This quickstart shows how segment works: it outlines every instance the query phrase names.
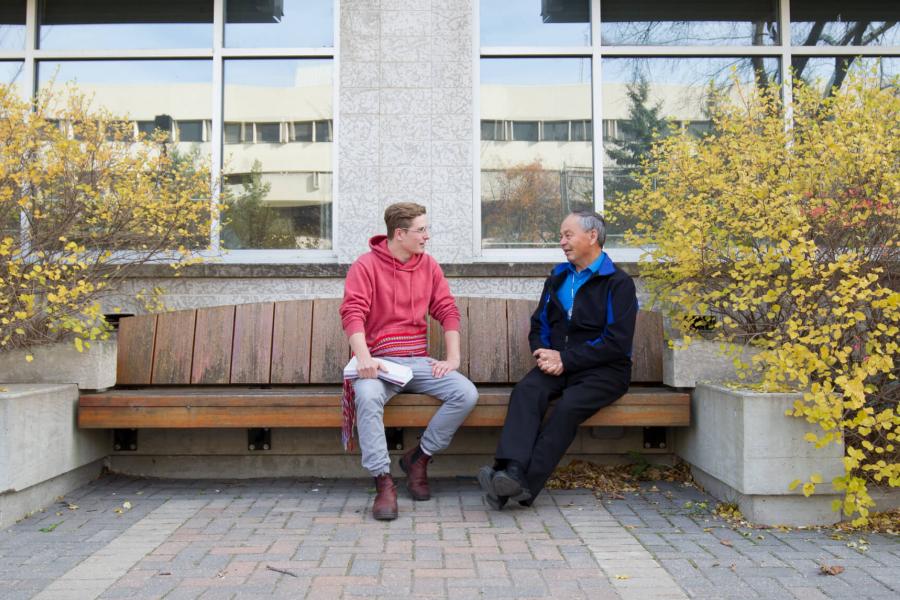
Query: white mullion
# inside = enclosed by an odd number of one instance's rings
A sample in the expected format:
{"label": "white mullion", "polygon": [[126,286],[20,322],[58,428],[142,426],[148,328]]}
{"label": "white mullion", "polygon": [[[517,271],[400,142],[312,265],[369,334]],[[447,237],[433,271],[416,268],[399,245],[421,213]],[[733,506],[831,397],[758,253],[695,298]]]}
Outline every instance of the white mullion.
{"label": "white mullion", "polygon": [[[481,168],[481,155],[480,98],[481,85],[480,78],[480,2],[476,0],[472,3],[473,14],[472,19],[472,28],[473,94],[473,156],[476,160],[476,164],[473,170],[473,256],[479,260],[483,260],[484,252],[482,243]],[[505,124],[500,126],[505,128]]]}
{"label": "white mullion", "polygon": [[602,130],[603,115],[602,106],[602,75],[601,20],[601,0],[591,0],[591,7],[590,11],[592,52],[591,64],[592,124],[592,155],[594,194],[594,209],[603,215],[605,206],[603,165],[604,149],[604,142]]}
{"label": "white mullion", "polygon": [[900,46],[795,46],[790,49],[794,55],[820,56],[875,56],[879,57],[884,56],[900,56]]}
{"label": "white mullion", "polygon": [[779,15],[780,23],[779,28],[782,48],[781,57],[782,95],[782,101],[784,108],[784,130],[789,131],[792,127],[793,116],[792,77],[791,71],[792,61],[791,25],[789,0],[779,0]]}
{"label": "white mullion", "polygon": [[[27,0],[26,7],[25,52],[22,71],[22,80],[19,89],[22,100],[30,102],[33,98],[37,90],[36,64],[34,58],[37,36],[37,0]],[[20,244],[22,253],[27,256],[30,252],[31,247],[30,240],[30,228],[28,219],[23,209],[20,213]]]}
{"label": "white mullion", "polygon": [[223,170],[224,140],[224,74],[222,52],[224,37],[224,0],[214,0],[213,11],[212,84],[212,123],[211,150],[211,223],[210,242],[211,252],[215,255],[220,253],[220,239],[219,228],[221,223],[218,205],[221,198],[221,188],[224,176]]}
{"label": "white mullion", "polygon": [[759,46],[669,46],[634,45],[624,46],[603,46],[603,54],[609,56],[620,56],[631,57],[635,56],[648,57],[662,57],[666,58],[675,57],[729,57],[766,56],[778,55],[783,48],[777,45]]}
{"label": "white mullion", "polygon": [[[337,47],[337,26],[335,29],[335,47],[317,47],[281,48],[233,48],[221,47],[222,53],[225,58],[317,58],[331,58],[335,55]],[[339,12],[335,10],[335,15]]]}
{"label": "white mullion", "polygon": [[481,48],[480,52],[482,57],[496,57],[500,58],[507,57],[580,57],[587,57],[591,56],[592,50],[591,46],[539,47],[499,46]]}
{"label": "white mullion", "polygon": [[193,48],[179,49],[110,49],[46,50],[38,49],[34,50],[35,58],[39,60],[69,60],[73,59],[82,60],[113,59],[125,60],[130,59],[183,59],[212,58],[212,50],[205,48]]}
{"label": "white mullion", "polygon": [[[338,222],[339,170],[339,127],[340,70],[339,52],[340,46],[340,2],[333,2],[333,45],[330,57],[332,61],[332,115],[331,119],[332,133],[331,139],[332,149],[332,167],[331,180],[332,184],[331,195],[331,256],[337,258],[339,249],[337,241]],[[313,122],[312,129],[315,137],[315,123]]]}

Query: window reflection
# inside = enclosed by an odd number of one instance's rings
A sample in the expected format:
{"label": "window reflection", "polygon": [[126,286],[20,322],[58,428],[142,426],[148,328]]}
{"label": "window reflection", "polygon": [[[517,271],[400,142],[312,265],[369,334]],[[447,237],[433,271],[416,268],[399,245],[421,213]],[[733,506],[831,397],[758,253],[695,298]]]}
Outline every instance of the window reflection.
{"label": "window reflection", "polygon": [[226,60],[225,65],[224,116],[226,201],[229,205],[221,238],[223,246],[230,249],[267,248],[298,249],[331,249],[332,171],[332,62],[328,60],[273,59],[269,60]]}
{"label": "window reflection", "polygon": [[856,46],[879,45],[891,46],[900,44],[900,3],[875,0],[862,0],[855,2],[838,2],[834,0],[791,0],[791,42],[796,45],[813,46]]}
{"label": "window reflection", "polygon": [[21,76],[24,63],[19,61],[0,61],[0,84],[15,84]]}
{"label": "window reflection", "polygon": [[25,32],[26,4],[25,0],[8,0],[0,4],[0,49],[11,50],[22,50],[25,46]]}
{"label": "window reflection", "polygon": [[163,130],[174,144],[174,150],[186,154],[199,154],[208,157],[210,149],[212,61],[197,60],[96,60],[92,61],[42,61],[38,63],[38,81],[41,88],[53,84],[64,98],[67,91],[66,84],[74,84],[78,92],[90,98],[93,109],[105,109],[118,116],[127,116],[135,138],[141,134],[150,135],[159,130]]}
{"label": "window reflection", "polygon": [[683,0],[677,3],[666,0],[651,0],[638,3],[627,0],[603,0],[601,4],[601,40],[604,45],[772,45],[778,43],[776,0],[732,0],[728,2],[710,2],[706,0]]}
{"label": "window reflection", "polygon": [[623,232],[635,224],[617,216],[617,197],[637,187],[632,177],[657,136],[665,136],[683,129],[695,135],[704,135],[712,130],[708,109],[712,92],[727,92],[735,87],[735,79],[742,86],[762,86],[779,80],[778,59],[755,57],[748,58],[605,58],[602,64],[603,79],[601,89],[603,117],[604,153],[603,161],[604,211],[611,218],[607,246],[623,246]]}
{"label": "window reflection", "polygon": [[591,125],[591,99],[590,60],[575,58],[541,59],[522,58],[518,59],[482,59],[480,96],[481,116],[481,188],[482,244],[484,248],[554,247],[557,243],[559,222],[569,211],[593,208],[592,142],[589,132]]}
{"label": "window reflection", "polygon": [[841,87],[849,75],[855,71],[875,75],[881,82],[883,86],[893,85],[896,77],[900,76],[900,57],[856,57],[848,56],[826,57],[819,56],[813,57],[803,57],[795,56],[792,60],[792,71],[794,79],[802,81],[819,89],[823,96],[832,94],[834,90]]}
{"label": "window reflection", "polygon": [[507,0],[480,0],[480,27],[481,45],[488,46],[584,46],[591,44],[589,18],[589,0],[518,0],[514,2]]}
{"label": "window reflection", "polygon": [[286,0],[263,2],[256,0],[226,0],[225,45],[229,47],[333,47],[333,0]]}
{"label": "window reflection", "polygon": [[90,2],[79,0],[42,0],[40,4],[38,46],[44,49],[142,49],[165,48],[206,48],[212,46],[213,0],[205,0],[97,0]]}

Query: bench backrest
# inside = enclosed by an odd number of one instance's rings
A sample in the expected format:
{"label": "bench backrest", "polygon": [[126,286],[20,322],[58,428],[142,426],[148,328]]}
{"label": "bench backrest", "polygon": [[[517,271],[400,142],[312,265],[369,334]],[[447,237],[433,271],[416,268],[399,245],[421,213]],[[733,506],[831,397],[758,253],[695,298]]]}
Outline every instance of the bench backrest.
{"label": "bench backrest", "polygon": [[[124,318],[119,322],[117,385],[256,384],[340,384],[342,369],[350,354],[339,316],[340,299],[316,299],[223,306],[137,316]],[[535,301],[506,299],[457,297],[456,301],[462,316],[461,334],[462,356],[461,372],[477,383],[516,383],[533,365],[527,338]],[[642,310],[638,317],[634,343],[632,381],[661,382],[663,332],[661,315]],[[432,356],[443,356],[443,332],[437,324],[429,323],[429,351]]]}

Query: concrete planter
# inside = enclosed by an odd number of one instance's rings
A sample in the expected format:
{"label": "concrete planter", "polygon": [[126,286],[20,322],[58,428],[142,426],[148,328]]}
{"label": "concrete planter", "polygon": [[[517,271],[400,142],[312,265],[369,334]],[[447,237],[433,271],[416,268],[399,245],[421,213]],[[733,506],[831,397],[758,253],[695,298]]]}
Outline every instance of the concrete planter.
{"label": "concrete planter", "polygon": [[[827,482],[843,473],[843,444],[834,444],[818,449],[803,439],[805,434],[818,428],[804,420],[784,415],[800,395],[789,393],[758,393],[745,390],[735,390],[715,384],[698,384],[692,395],[691,406],[693,423],[690,428],[678,431],[676,437],[676,453],[690,463],[695,477],[712,495],[726,502],[736,502],[745,516],[752,522],[769,525],[814,525],[836,523],[841,515],[831,510],[831,501],[840,497]],[[807,499],[798,489],[792,492],[787,488],[795,478],[806,482],[812,473],[820,473],[826,483],[818,485],[816,493]]]}
{"label": "concrete planter", "polygon": [[[700,339],[695,339],[686,347],[671,348],[666,344],[663,350],[663,381],[665,385],[681,388],[688,388],[695,387],[699,381],[721,382],[737,379],[733,357],[724,355],[721,350],[721,342]],[[740,356],[742,361],[748,364],[754,355],[761,351],[757,348],[743,346]]]}
{"label": "concrete planter", "polygon": [[78,389],[72,384],[0,384],[0,421],[0,528],[6,527],[36,510],[50,504],[58,497],[96,477],[100,473],[110,446],[110,432],[103,430],[78,430],[76,424]]}
{"label": "concrete planter", "polygon": [[[0,383],[75,383],[79,389],[100,390],[110,388],[116,384],[117,348],[115,339],[91,342],[91,347],[79,353],[70,342],[37,347],[28,352],[21,350],[0,353]],[[35,359],[31,362],[26,361],[25,356],[30,353]]]}

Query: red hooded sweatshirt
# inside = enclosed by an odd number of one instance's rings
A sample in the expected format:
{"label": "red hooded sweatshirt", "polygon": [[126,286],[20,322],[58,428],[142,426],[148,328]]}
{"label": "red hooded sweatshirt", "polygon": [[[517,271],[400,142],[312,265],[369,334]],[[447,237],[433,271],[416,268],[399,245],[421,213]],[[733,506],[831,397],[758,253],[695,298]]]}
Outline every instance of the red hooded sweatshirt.
{"label": "red hooded sweatshirt", "polygon": [[408,333],[425,331],[428,313],[440,322],[445,331],[459,331],[460,316],[446,279],[439,265],[429,254],[415,254],[405,263],[400,262],[388,251],[386,235],[376,235],[369,240],[370,252],[359,257],[351,266],[346,277],[343,301],[340,310],[343,328],[347,336],[364,331],[367,344],[370,348],[375,340],[389,333]]}

